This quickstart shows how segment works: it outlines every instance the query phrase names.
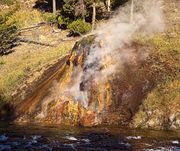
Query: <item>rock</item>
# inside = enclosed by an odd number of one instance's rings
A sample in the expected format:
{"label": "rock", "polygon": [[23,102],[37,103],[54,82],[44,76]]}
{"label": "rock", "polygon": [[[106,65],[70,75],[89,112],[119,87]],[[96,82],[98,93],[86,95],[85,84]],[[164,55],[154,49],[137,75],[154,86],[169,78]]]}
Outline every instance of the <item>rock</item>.
{"label": "rock", "polygon": [[[103,125],[110,125],[129,126],[130,122],[134,125],[140,125],[132,121],[136,119],[135,115],[144,100],[154,87],[154,82],[160,78],[162,73],[157,72],[157,69],[153,67],[162,64],[158,62],[158,56],[151,56],[140,60],[137,58],[147,51],[143,50],[148,48],[133,42],[129,44],[124,44],[123,48],[118,50],[119,53],[123,53],[124,48],[130,50],[134,55],[131,61],[124,60],[123,70],[121,66],[117,67],[116,72],[109,76],[104,76],[105,72],[109,72],[107,69],[113,62],[112,56],[105,56],[102,58],[96,58],[92,63],[89,55],[95,51],[95,48],[103,49],[104,48],[102,43],[97,41],[95,36],[93,35],[84,38],[75,44],[75,45],[69,56],[62,60],[61,65],[55,73],[48,73],[47,80],[43,81],[43,85],[38,81],[39,87],[36,82],[33,87],[38,87],[38,89],[32,89],[31,95],[16,106],[17,110],[16,111],[17,115],[28,115],[24,118],[32,119],[29,121],[36,121],[38,113],[46,113],[46,116],[42,116],[38,122],[59,123],[57,124],[90,126]],[[148,120],[147,125],[154,127],[158,122],[156,117],[151,120]],[[147,110],[148,113],[155,113],[150,110]],[[139,118],[142,124],[144,118]],[[93,75],[88,73],[93,70]],[[86,61],[88,57],[90,61]]]}

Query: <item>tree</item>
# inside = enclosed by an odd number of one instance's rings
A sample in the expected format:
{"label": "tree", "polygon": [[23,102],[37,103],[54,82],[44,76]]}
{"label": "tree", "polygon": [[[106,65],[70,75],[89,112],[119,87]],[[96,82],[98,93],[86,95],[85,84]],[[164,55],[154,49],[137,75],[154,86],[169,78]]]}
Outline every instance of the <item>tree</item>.
{"label": "tree", "polygon": [[56,0],[52,0],[53,10],[54,15],[56,12]]}
{"label": "tree", "polygon": [[96,15],[96,0],[93,0],[92,6],[93,10],[92,17],[92,29],[93,31],[95,27]]}
{"label": "tree", "polygon": [[131,11],[130,22],[132,23],[133,22],[134,10],[134,0],[131,0]]}
{"label": "tree", "polygon": [[84,0],[63,0],[63,6],[60,12],[60,16],[58,18],[58,22],[61,28],[66,29],[68,25],[72,23],[72,22],[77,20],[80,19],[84,21],[85,21],[86,13],[86,5]]}
{"label": "tree", "polygon": [[130,0],[111,0],[111,7],[112,9],[116,9],[120,6],[124,4]]}
{"label": "tree", "polygon": [[81,18],[85,21],[85,19],[86,11],[85,6],[86,8],[84,0],[78,0],[78,1],[75,6],[75,16],[78,16],[76,17]]}
{"label": "tree", "polygon": [[15,24],[15,22],[8,23],[8,17],[6,15],[8,14],[3,15],[5,16],[0,15],[0,56],[12,52],[12,50],[11,49],[18,44],[18,35],[17,28]]}
{"label": "tree", "polygon": [[107,0],[107,11],[110,12],[111,10],[111,0]]}

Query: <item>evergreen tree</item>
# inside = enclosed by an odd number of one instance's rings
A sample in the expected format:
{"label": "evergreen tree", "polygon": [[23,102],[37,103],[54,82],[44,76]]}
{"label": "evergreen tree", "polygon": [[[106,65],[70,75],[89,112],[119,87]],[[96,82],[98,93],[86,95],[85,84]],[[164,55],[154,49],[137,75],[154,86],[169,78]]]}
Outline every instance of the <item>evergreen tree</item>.
{"label": "evergreen tree", "polygon": [[18,34],[16,25],[12,22],[13,23],[8,23],[7,25],[7,20],[6,16],[0,16],[0,55],[3,55],[8,53],[11,52],[11,48],[12,48],[16,45],[17,45],[18,38]]}

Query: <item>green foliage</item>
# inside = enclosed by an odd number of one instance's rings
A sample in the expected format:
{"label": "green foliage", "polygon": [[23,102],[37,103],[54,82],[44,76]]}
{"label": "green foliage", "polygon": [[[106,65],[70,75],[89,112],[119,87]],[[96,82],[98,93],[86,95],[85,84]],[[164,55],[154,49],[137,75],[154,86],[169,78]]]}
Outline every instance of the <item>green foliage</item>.
{"label": "green foliage", "polygon": [[73,0],[64,0],[64,4],[62,10],[63,15],[67,15],[68,17],[73,19],[75,14],[75,9],[74,11],[75,5],[75,1]]}
{"label": "green foliage", "polygon": [[0,4],[4,4],[5,6],[5,4],[9,6],[9,5],[13,5],[15,1],[13,0],[1,0],[0,3]]}
{"label": "green foliage", "polygon": [[[155,70],[156,70],[158,74],[161,74],[161,79],[163,81],[164,81],[170,78],[170,79],[179,74],[178,71],[179,71],[178,69],[180,65],[180,59],[179,61],[180,55],[180,39],[178,35],[173,37],[171,37],[167,35],[163,35],[159,34],[149,39],[148,37],[147,39],[144,37],[135,37],[136,41],[139,41],[137,42],[143,44],[147,44],[152,47],[153,47],[154,51],[151,55],[151,57],[149,61],[149,66],[151,66],[153,62],[152,71]],[[158,82],[160,81],[160,79],[153,79]],[[159,76],[154,76],[154,78],[157,77]]]}
{"label": "green foliage", "polygon": [[63,6],[61,10],[60,15],[58,18],[58,23],[62,29],[63,28],[66,29],[69,24],[73,22],[76,18],[75,13],[75,1],[71,0],[63,0]]}
{"label": "green foliage", "polygon": [[0,65],[4,65],[6,62],[2,59],[0,57]]}
{"label": "green foliage", "polygon": [[150,41],[150,43],[154,46],[159,50],[162,52],[160,53],[165,53],[169,51],[176,51],[180,53],[180,39],[178,35],[172,37],[169,35],[157,35],[153,37]]}
{"label": "green foliage", "polygon": [[82,20],[79,19],[75,21],[68,25],[68,29],[70,30],[70,34],[76,36],[77,35],[84,34],[90,31],[91,29],[91,25],[90,24],[85,22]]}
{"label": "green foliage", "polygon": [[0,17],[1,15],[0,20],[1,21],[2,20],[2,18],[7,20],[6,21],[11,17],[12,17],[17,10],[19,10],[20,6],[20,3],[18,1],[14,1],[14,5],[11,7],[9,11],[5,11],[5,13],[2,11],[0,11]]}
{"label": "green foliage", "polygon": [[[58,22],[61,28],[62,28],[66,29],[68,26],[70,24],[75,20],[81,19],[87,21],[85,22],[91,23],[92,21],[92,7],[93,1],[91,0],[85,0],[84,2],[77,0],[63,0],[63,4],[62,8],[60,12],[60,16],[58,18]],[[97,0],[96,3],[96,20],[101,20],[105,18],[107,18],[107,13],[106,15],[107,10],[105,5],[106,5],[105,1],[103,0]],[[122,5],[129,0],[113,0],[111,6],[112,4],[113,8],[116,6]]]}
{"label": "green foliage", "polygon": [[143,39],[139,37],[137,40],[143,44],[147,44],[156,49],[153,51],[148,60],[147,64],[144,68],[148,69],[144,74],[151,77],[152,81],[154,84],[154,88],[148,95],[146,99],[141,106],[134,119],[135,126],[144,127],[151,127],[160,129],[162,128],[167,129],[175,127],[178,127],[178,123],[177,119],[180,118],[179,110],[180,106],[179,99],[180,101],[180,72],[179,70],[180,62],[179,58],[180,54],[180,50],[179,35],[173,37],[166,35],[157,35],[150,39]]}
{"label": "green foliage", "polygon": [[[11,48],[13,48],[16,44],[17,46],[18,36],[18,35],[16,23],[13,19],[12,21],[11,18],[17,10],[18,10],[20,6],[18,2],[16,1],[7,0],[3,0],[2,3],[5,4],[10,5],[10,3],[14,4],[9,11],[1,12],[0,13],[0,55],[3,55],[8,53],[11,52]],[[3,64],[2,62],[1,64]]]}
{"label": "green foliage", "polygon": [[119,6],[124,4],[130,0],[112,0],[112,8],[115,9],[119,7]]}
{"label": "green foliage", "polygon": [[180,82],[177,77],[175,80],[171,80],[167,81],[163,84],[158,85],[151,93],[149,93],[147,98],[144,102],[143,105],[140,106],[140,111],[136,114],[134,122],[134,124],[143,127],[147,127],[149,126],[155,128],[159,128],[168,129],[172,127],[177,125],[178,127],[178,118],[180,118],[179,110],[180,106],[179,99],[180,101],[180,88],[179,90],[180,84]]}
{"label": "green foliage", "polygon": [[67,27],[72,21],[70,18],[62,16],[59,16],[58,19],[58,23],[62,29],[63,28],[66,29]]}
{"label": "green foliage", "polygon": [[1,21],[0,28],[0,55],[3,55],[9,53],[12,47],[14,47],[17,43],[18,38],[16,37],[18,37],[17,28],[15,24],[16,23],[13,23],[7,24],[7,17],[0,16],[0,23]]}
{"label": "green foliage", "polygon": [[[63,6],[60,13],[60,17],[58,18],[58,22],[60,26],[61,27],[66,29],[70,23],[71,24],[73,21],[81,19],[82,20],[86,20],[87,22],[91,22],[92,16],[92,1],[90,0],[85,0],[83,4],[79,3],[81,1],[75,0],[63,0]],[[85,7],[82,7],[83,6]]]}
{"label": "green foliage", "polygon": [[45,21],[49,23],[53,22],[57,20],[57,15],[52,13],[43,13],[43,15],[42,16]]}
{"label": "green foliage", "polygon": [[61,28],[62,28],[66,29],[70,23],[71,24],[74,20],[80,19],[84,19],[84,16],[80,15],[81,13],[84,14],[85,14],[85,10],[80,10],[79,8],[77,13],[77,6],[79,6],[78,1],[76,0],[63,0],[63,6],[61,10],[60,15],[58,18],[58,22]]}

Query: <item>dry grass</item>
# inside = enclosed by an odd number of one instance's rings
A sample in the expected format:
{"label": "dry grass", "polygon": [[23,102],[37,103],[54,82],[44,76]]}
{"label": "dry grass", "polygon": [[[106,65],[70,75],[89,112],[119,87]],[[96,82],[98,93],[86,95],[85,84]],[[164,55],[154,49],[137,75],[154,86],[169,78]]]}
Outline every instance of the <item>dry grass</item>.
{"label": "dry grass", "polygon": [[[161,35],[157,35],[151,39],[147,42],[146,40],[142,39],[137,39],[143,43],[147,43],[152,46],[156,48],[155,50],[160,54],[159,59],[163,59],[167,63],[168,63],[170,67],[177,69],[174,75],[170,77],[168,76],[160,83],[154,88],[152,92],[149,93],[146,99],[140,107],[139,111],[134,118],[134,125],[136,126],[149,127],[161,129],[163,128],[167,129],[172,128],[179,128],[180,114],[180,69],[179,71],[180,65],[180,35],[179,37],[180,31],[180,11],[179,6],[180,2],[173,0],[171,1],[165,0],[166,5],[165,6],[165,11],[164,11],[166,19],[165,21],[166,25],[166,32]],[[169,71],[171,75],[174,72]],[[165,76],[167,75],[162,75]]]}
{"label": "dry grass", "polygon": [[42,15],[39,11],[35,10],[31,10],[31,9],[27,11],[27,10],[21,8],[13,14],[14,15],[10,17],[8,21],[9,22],[13,22],[15,21],[17,26],[20,27],[28,27],[34,25],[43,21]]}
{"label": "dry grass", "polygon": [[11,94],[14,89],[20,84],[24,81],[25,81],[28,75],[34,70],[39,68],[55,59],[57,59],[67,54],[72,47],[74,43],[74,41],[69,41],[61,43],[55,47],[49,47],[41,46],[30,44],[25,44],[25,43],[16,47],[15,52],[6,56],[1,57],[0,60],[0,92],[3,94],[4,100],[9,101],[11,98]]}
{"label": "dry grass", "polygon": [[166,82],[164,85],[159,85],[150,93],[149,93],[147,98],[144,102],[142,106],[140,107],[140,111],[138,112],[134,118],[134,125],[137,126],[147,127],[149,126],[155,128],[161,129],[163,128],[165,129],[174,128],[172,127],[176,125],[172,125],[175,121],[177,125],[178,128],[178,121],[180,118],[180,102],[179,104],[180,96],[180,80],[176,79],[176,80]]}
{"label": "dry grass", "polygon": [[[54,27],[47,25],[39,28],[28,31],[21,32],[21,38],[23,38],[34,41],[53,45],[55,47],[49,47],[31,44],[24,43],[14,48],[15,51],[9,55],[0,57],[0,104],[1,100],[6,101],[11,100],[11,94],[18,86],[18,85],[22,84],[33,71],[40,68],[53,60],[57,59],[67,54],[74,44],[75,40],[69,41],[62,41],[61,39],[65,38],[67,34],[66,30],[57,33],[53,32]],[[33,9],[25,4],[19,2],[20,6],[13,5],[8,7],[7,9],[1,9],[0,14],[2,15],[6,14],[12,10],[14,10],[12,15],[9,14],[7,24],[10,23],[15,22],[18,28],[23,28],[32,26],[37,24],[45,20],[43,16],[43,12]]]}

